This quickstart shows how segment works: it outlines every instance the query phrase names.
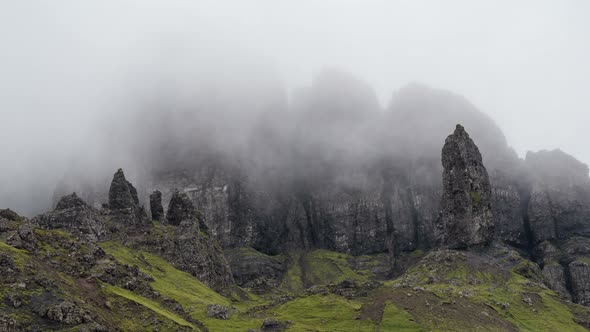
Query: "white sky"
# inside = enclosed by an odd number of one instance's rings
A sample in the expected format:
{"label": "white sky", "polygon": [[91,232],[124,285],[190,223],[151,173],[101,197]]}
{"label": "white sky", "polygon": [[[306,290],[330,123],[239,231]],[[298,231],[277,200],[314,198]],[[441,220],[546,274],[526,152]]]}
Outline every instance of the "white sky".
{"label": "white sky", "polygon": [[[175,53],[198,54],[198,65],[214,62],[218,59],[248,58],[266,64],[279,73],[285,85],[290,89],[309,84],[314,74],[325,66],[335,66],[347,70],[374,86],[383,105],[387,104],[393,91],[410,82],[418,82],[462,94],[499,124],[510,143],[522,157],[527,150],[559,148],[590,164],[590,97],[590,1],[365,1],[280,1],[276,0],[258,1],[152,1],[6,0],[0,3],[0,149],[11,156],[12,165],[0,165],[0,181],[5,182],[27,174],[27,165],[75,146],[90,136],[97,113],[121,111],[112,107],[111,100],[122,94],[134,73],[151,70],[150,65],[191,60]],[[35,172],[58,165],[61,161],[54,159],[35,167]]]}

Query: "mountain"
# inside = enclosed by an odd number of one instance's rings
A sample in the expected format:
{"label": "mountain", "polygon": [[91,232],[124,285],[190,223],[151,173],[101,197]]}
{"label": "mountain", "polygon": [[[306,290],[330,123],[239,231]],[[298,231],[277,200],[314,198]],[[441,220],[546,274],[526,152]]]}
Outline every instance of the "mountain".
{"label": "mountain", "polygon": [[[379,109],[374,92],[366,84],[347,74],[325,71],[282,113],[263,113],[251,122],[246,139],[234,141],[229,133],[223,146],[216,143],[225,133],[196,132],[190,124],[199,119],[198,113],[157,113],[137,124],[145,125],[132,142],[147,141],[141,149],[128,151],[144,162],[133,185],[119,168],[108,184],[60,194],[53,210],[27,220],[8,209],[0,211],[0,331],[60,330],[83,331],[201,330],[206,331],[399,331],[447,331],[484,329],[507,331],[582,331],[590,328],[590,184],[587,166],[560,150],[529,152],[524,160],[517,156],[492,120],[459,95],[414,84],[397,91],[385,112]],[[156,117],[164,128],[181,128],[161,133],[148,130]],[[228,129],[238,119],[227,118]]]}

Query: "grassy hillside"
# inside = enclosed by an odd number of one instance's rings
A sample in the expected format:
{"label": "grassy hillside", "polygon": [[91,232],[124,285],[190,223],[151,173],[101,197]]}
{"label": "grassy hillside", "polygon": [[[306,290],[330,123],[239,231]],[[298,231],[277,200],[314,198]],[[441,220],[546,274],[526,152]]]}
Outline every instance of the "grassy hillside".
{"label": "grassy hillside", "polygon": [[[1,315],[22,322],[28,327],[41,326],[48,330],[76,330],[83,326],[91,328],[99,323],[107,329],[118,328],[123,331],[199,331],[238,331],[259,330],[265,320],[271,318],[287,326],[289,331],[466,331],[475,330],[498,331],[584,331],[590,320],[587,308],[564,301],[532,277],[522,273],[529,262],[512,252],[507,259],[490,253],[473,253],[454,251],[437,251],[425,255],[408,254],[419,261],[398,278],[377,283],[369,267],[377,264],[378,257],[361,257],[363,264],[352,264],[358,257],[322,250],[289,253],[289,267],[278,288],[267,294],[257,295],[235,286],[226,297],[214,291],[193,276],[179,270],[157,255],[127,247],[114,240],[98,244],[107,254],[87,268],[75,262],[84,262],[84,256],[74,256],[71,247],[87,256],[93,252],[92,246],[78,246],[76,240],[66,233],[58,231],[37,231],[39,247],[33,252],[15,248],[0,241],[0,255],[14,267],[9,277],[1,278],[0,295],[4,300],[0,305]],[[38,304],[55,303],[55,299],[70,301],[93,317],[93,321],[67,324],[56,324],[39,314]],[[220,305],[228,310],[228,319],[220,319],[208,316],[209,305]],[[124,275],[112,282],[105,282],[104,271],[109,275]]]}

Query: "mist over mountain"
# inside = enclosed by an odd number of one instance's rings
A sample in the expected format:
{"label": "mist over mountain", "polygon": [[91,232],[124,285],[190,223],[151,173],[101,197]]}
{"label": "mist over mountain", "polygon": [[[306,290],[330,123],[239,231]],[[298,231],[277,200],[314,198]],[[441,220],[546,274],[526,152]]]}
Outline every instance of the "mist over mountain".
{"label": "mist over mountain", "polygon": [[587,88],[590,84],[589,2],[577,1],[386,1],[200,1],[34,2],[20,1],[0,4],[0,286],[0,331],[401,331],[586,331],[590,329],[590,162]]}

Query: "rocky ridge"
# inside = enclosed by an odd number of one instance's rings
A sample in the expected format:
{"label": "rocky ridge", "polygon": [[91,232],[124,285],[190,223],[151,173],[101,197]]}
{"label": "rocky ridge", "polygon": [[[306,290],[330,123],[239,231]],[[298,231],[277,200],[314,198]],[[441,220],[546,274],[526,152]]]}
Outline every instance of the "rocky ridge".
{"label": "rocky ridge", "polygon": [[[590,184],[587,167],[560,151],[530,153],[520,166],[528,176],[519,179],[495,169],[488,175],[485,156],[460,124],[443,146],[440,188],[419,177],[420,167],[387,162],[353,190],[334,179],[302,184],[296,191],[273,188],[260,191],[242,174],[221,173],[198,186],[177,179],[175,185],[186,190],[162,188],[162,195],[154,194],[149,209],[162,221],[151,222],[140,203],[138,192],[120,169],[115,173],[109,191],[109,203],[101,209],[92,208],[74,193],[58,200],[55,210],[28,220],[9,210],[0,210],[0,264],[4,301],[0,327],[22,330],[56,323],[102,331],[113,314],[120,321],[128,319],[106,310],[111,305],[86,303],[87,294],[72,296],[62,290],[67,286],[78,292],[91,291],[113,300],[113,292],[147,308],[166,308],[165,330],[180,326],[207,330],[201,319],[205,314],[211,327],[233,315],[247,321],[256,317],[259,329],[302,327],[306,323],[280,320],[267,315],[289,309],[289,305],[322,297],[334,301],[353,301],[366,298],[379,307],[381,317],[373,317],[375,309],[365,303],[359,308],[366,317],[354,316],[364,330],[367,317],[383,324],[388,301],[400,304],[418,318],[420,306],[444,316],[449,313],[430,302],[446,297],[461,310],[476,306],[483,316],[471,322],[457,319],[460,328],[468,329],[482,323],[504,330],[516,330],[524,325],[519,320],[524,308],[555,319],[542,328],[556,328],[562,322],[555,314],[567,312],[575,329],[590,325],[590,319],[581,308],[567,301],[590,306],[590,247],[589,230]],[[217,299],[195,314],[182,291],[165,287],[179,279],[191,284],[191,291]],[[249,291],[268,297],[269,301],[249,307],[243,312],[236,308],[228,309],[230,297],[237,303],[255,298]],[[165,218],[160,197],[170,197]],[[26,326],[13,318],[26,311]],[[422,326],[439,327],[424,319],[417,319]],[[174,276],[173,282],[162,283],[167,272]],[[43,271],[48,275],[35,278],[35,271]],[[282,311],[283,317],[301,317]],[[563,164],[571,171],[564,175]],[[337,302],[344,307],[352,302]]]}

